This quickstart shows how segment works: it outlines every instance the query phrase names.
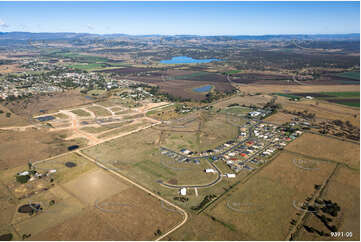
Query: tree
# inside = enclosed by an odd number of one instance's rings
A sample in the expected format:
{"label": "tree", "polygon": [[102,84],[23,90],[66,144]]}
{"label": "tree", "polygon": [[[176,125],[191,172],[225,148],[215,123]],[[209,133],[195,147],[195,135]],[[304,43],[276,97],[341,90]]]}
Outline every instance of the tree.
{"label": "tree", "polygon": [[7,118],[10,118],[11,117],[11,113],[7,112],[6,115]]}
{"label": "tree", "polygon": [[27,183],[30,178],[30,176],[28,175],[17,175],[16,177],[16,181],[22,184],[23,184]]}

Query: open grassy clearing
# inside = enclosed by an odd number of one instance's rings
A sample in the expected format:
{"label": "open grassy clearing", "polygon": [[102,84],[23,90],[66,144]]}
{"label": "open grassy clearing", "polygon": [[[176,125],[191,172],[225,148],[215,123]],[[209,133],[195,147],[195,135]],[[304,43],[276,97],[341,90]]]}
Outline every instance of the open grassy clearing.
{"label": "open grassy clearing", "polygon": [[225,118],[221,116],[215,116],[211,115],[211,116],[206,115],[204,118],[204,122],[201,126],[199,137],[199,149],[203,151],[205,150],[214,148],[230,140],[235,139],[238,135],[238,127],[237,127],[225,122]]}
{"label": "open grassy clearing", "polygon": [[335,166],[335,164],[315,161],[318,169],[310,170],[301,169],[292,162],[296,158],[298,159],[302,157],[286,153],[282,153],[268,165],[247,181],[238,185],[221,199],[210,206],[205,212],[219,221],[226,227],[238,234],[237,240],[260,240],[266,238],[270,240],[284,240],[287,235],[291,219],[294,219],[298,210],[293,207],[293,201],[304,201],[306,197],[313,193],[315,184],[321,184],[328,176]]}
{"label": "open grassy clearing", "polygon": [[[110,98],[104,101],[97,102],[97,104],[105,107],[111,107],[120,105],[124,105],[122,104],[126,103],[125,100],[119,98],[113,97],[115,98]],[[115,111],[114,109],[113,111]]]}
{"label": "open grassy clearing", "polygon": [[72,110],[70,111],[78,116],[83,117],[88,117],[92,115],[88,112],[82,109],[74,109],[76,110]]}
{"label": "open grassy clearing", "polygon": [[161,140],[160,145],[172,150],[179,152],[179,150],[184,149],[188,149],[194,151],[199,151],[199,140],[198,140],[196,132],[178,132],[180,131],[175,132],[169,131],[171,132],[164,132],[164,133]]}
{"label": "open grassy clearing", "polygon": [[192,122],[192,128],[187,127],[188,125],[183,128],[179,127],[174,129],[172,123],[167,129],[167,126],[161,128],[165,130],[170,129],[171,131],[166,131],[164,132],[159,144],[170,149],[178,151],[184,148],[194,151],[198,152],[203,151],[217,147],[225,142],[236,138],[238,134],[238,130],[237,126],[231,124],[228,119],[227,123],[225,115],[202,113],[201,118],[197,118],[197,122]]}
{"label": "open grassy clearing", "polygon": [[265,119],[264,121],[274,123],[280,125],[285,124],[283,123],[290,122],[296,116],[289,114],[287,114],[282,112],[278,112],[274,114],[273,114]]}
{"label": "open grassy clearing", "polygon": [[114,112],[118,112],[124,110],[124,108],[120,107],[113,107],[110,109]]}
{"label": "open grassy clearing", "polygon": [[228,107],[222,110],[221,112],[224,113],[228,113],[237,115],[242,114],[246,114],[251,111],[249,108],[240,106],[234,106],[232,107]]}
{"label": "open grassy clearing", "polygon": [[106,109],[99,106],[92,106],[85,108],[87,109],[95,114],[95,116],[111,116],[112,114]]}
{"label": "open grassy clearing", "polygon": [[332,161],[342,163],[354,169],[358,170],[360,167],[360,148],[359,144],[349,142],[345,142],[337,139],[313,134],[305,133],[301,137],[297,139],[286,147],[285,150],[301,154],[303,155]]}

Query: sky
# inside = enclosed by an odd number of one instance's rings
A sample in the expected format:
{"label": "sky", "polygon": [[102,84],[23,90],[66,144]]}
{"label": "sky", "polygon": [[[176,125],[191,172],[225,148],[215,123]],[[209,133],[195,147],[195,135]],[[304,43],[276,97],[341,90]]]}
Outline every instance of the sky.
{"label": "sky", "polygon": [[22,31],[31,32],[67,32],[107,34],[116,33],[136,35],[152,34],[171,35],[181,34],[204,35],[257,35],[280,34],[333,34],[360,33],[360,2],[0,2],[0,32]]}

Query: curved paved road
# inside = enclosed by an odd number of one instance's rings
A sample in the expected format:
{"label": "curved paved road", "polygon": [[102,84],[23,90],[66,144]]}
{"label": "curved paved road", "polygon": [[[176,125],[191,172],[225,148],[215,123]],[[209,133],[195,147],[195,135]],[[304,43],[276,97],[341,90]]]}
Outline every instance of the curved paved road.
{"label": "curved paved road", "polygon": [[[212,167],[217,171],[217,179],[208,184],[200,185],[175,185],[162,182],[160,182],[160,184],[169,188],[178,188],[176,189],[185,188],[206,188],[214,185],[220,181],[221,181],[222,177],[222,172],[216,167],[214,163],[210,162],[209,162]],[[253,131],[253,127],[250,127],[248,131],[248,135],[246,139],[240,142],[228,149],[216,155],[210,155],[198,157],[188,157],[182,154],[173,151],[164,147],[160,147],[166,150],[177,154],[185,158],[191,159],[191,160],[204,158],[208,158],[212,156],[219,157],[238,147],[249,140],[252,136]]]}

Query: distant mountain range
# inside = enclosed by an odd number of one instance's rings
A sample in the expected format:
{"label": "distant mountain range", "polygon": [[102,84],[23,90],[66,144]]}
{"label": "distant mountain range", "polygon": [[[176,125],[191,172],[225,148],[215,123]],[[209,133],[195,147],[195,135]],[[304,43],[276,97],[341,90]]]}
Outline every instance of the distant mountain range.
{"label": "distant mountain range", "polygon": [[138,35],[116,34],[101,34],[79,33],[59,32],[61,33],[43,33],[21,32],[0,32],[0,40],[44,40],[67,39],[87,38],[91,39],[96,38],[101,38],[110,39],[122,37],[139,38],[151,37],[155,38],[180,39],[203,39],[220,40],[218,41],[227,40],[354,40],[360,40],[360,33],[342,34],[317,34],[307,35],[303,34],[277,35],[235,35],[213,36],[185,35]]}

